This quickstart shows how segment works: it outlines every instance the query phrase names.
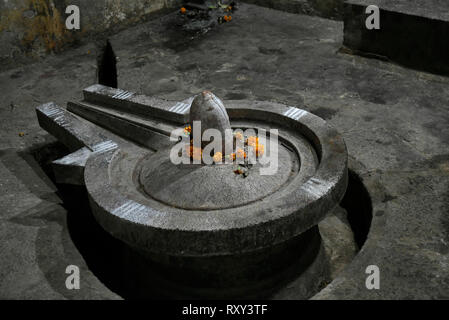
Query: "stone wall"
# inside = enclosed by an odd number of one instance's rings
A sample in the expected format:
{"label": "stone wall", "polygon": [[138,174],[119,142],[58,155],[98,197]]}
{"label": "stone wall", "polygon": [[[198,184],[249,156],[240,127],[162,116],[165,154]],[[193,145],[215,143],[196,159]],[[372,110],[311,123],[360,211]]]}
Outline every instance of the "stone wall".
{"label": "stone wall", "polygon": [[[113,32],[119,29],[146,19],[150,14],[172,10],[180,7],[185,0],[47,0],[0,0],[0,71],[22,63],[30,62],[51,52],[58,52],[72,44],[83,40],[94,35],[98,36],[108,32]],[[294,13],[300,13],[320,16],[333,19],[342,19],[343,0],[240,0],[245,2]],[[68,16],[65,12],[67,5],[76,5],[80,8],[81,18],[81,30],[66,30],[65,21]]]}
{"label": "stone wall", "polygon": [[[58,52],[73,43],[81,40],[85,37],[105,32],[115,28],[120,28],[143,20],[153,13],[172,9],[181,5],[182,0],[57,0],[0,0],[0,69],[6,69],[10,66],[19,63],[31,61],[50,52]],[[81,30],[66,30],[65,21],[68,16],[65,12],[67,5],[76,5],[80,8]]]}
{"label": "stone wall", "polygon": [[343,20],[343,6],[344,0],[242,0],[245,2],[258,5],[288,12],[319,16],[332,19],[339,20]]}

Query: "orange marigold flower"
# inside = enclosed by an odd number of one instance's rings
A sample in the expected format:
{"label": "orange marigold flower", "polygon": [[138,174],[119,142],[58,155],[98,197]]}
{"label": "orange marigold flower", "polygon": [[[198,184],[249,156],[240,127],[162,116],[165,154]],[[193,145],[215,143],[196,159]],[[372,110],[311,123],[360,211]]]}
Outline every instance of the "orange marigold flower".
{"label": "orange marigold flower", "polygon": [[213,157],[214,162],[217,163],[221,162],[222,161],[222,157],[223,157],[221,152],[216,152]]}
{"label": "orange marigold flower", "polygon": [[246,154],[243,149],[238,149],[236,153],[236,156],[241,159],[244,158],[246,158]]}
{"label": "orange marigold flower", "polygon": [[235,153],[231,153],[230,156],[231,160],[235,160],[236,158],[236,154]]}
{"label": "orange marigold flower", "polygon": [[180,12],[184,14],[184,12],[185,14],[187,10],[186,9],[186,8],[182,7],[180,10]]}
{"label": "orange marigold flower", "polygon": [[195,160],[201,160],[202,158],[202,149],[198,147],[191,147],[191,157]]}
{"label": "orange marigold flower", "polygon": [[256,147],[256,152],[257,156],[262,156],[264,153],[264,145],[260,144],[259,143]]}
{"label": "orange marigold flower", "polygon": [[235,132],[234,135],[237,140],[243,140],[243,134],[240,132]]}
{"label": "orange marigold flower", "polygon": [[259,138],[255,136],[250,136],[249,138],[248,136],[247,142],[248,146],[254,147],[258,147],[257,146],[259,142]]}

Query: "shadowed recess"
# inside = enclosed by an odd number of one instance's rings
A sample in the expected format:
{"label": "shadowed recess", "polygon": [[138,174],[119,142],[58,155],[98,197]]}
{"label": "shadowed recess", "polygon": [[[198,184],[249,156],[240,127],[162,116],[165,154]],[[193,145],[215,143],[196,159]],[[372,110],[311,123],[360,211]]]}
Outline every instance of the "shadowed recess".
{"label": "shadowed recess", "polygon": [[98,62],[98,83],[110,87],[117,88],[118,83],[117,76],[116,56],[110,43],[108,39],[100,55]]}

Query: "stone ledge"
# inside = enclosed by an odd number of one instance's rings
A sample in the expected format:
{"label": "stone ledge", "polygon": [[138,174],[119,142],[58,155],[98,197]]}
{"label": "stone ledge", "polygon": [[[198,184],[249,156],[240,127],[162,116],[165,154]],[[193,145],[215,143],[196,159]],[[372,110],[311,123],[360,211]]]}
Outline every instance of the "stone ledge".
{"label": "stone ledge", "polygon": [[244,2],[274,9],[288,12],[292,13],[305,14],[314,16],[318,16],[331,19],[338,20],[342,20],[343,16],[343,4],[344,0],[242,0]]}
{"label": "stone ledge", "polygon": [[[447,60],[449,53],[449,45],[446,40],[446,36],[449,32],[449,4],[434,0],[419,4],[410,5],[410,1],[358,0],[350,0],[345,3],[344,12],[344,46],[356,54],[381,57],[412,68],[444,75],[449,75],[449,64]],[[368,30],[365,26],[365,21],[368,16],[365,12],[366,7],[371,4],[376,5],[380,8],[380,30]]]}

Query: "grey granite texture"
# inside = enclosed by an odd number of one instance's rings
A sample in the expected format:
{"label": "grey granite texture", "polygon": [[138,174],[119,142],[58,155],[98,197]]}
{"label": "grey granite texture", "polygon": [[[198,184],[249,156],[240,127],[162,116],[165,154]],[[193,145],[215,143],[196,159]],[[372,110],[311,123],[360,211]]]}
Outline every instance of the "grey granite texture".
{"label": "grey granite texture", "polygon": [[192,129],[194,129],[194,122],[200,123],[201,129],[197,131],[202,135],[196,137],[193,135],[194,140],[193,143],[195,147],[201,147],[208,143],[199,141],[206,130],[211,129],[218,130],[220,133],[222,138],[221,143],[221,149],[224,153],[225,149],[231,150],[233,149],[231,128],[228,114],[222,101],[211,92],[205,91],[196,96],[192,102],[189,113],[189,123]]}
{"label": "grey granite texture", "polygon": [[[449,46],[446,39],[449,31],[449,2],[442,0],[417,1],[409,0],[388,1],[384,0],[351,0],[344,3],[344,44],[346,48],[358,54],[390,60],[405,66],[444,75],[449,75],[449,64],[447,58],[449,54]],[[371,14],[366,14],[366,8],[370,5],[376,5],[380,9],[379,18],[379,29],[367,29],[366,20]]]}
{"label": "grey granite texture", "polygon": [[425,18],[447,21],[449,21],[449,16],[448,5],[447,1],[443,0],[396,0],[392,1],[388,0],[348,0],[344,2],[351,4],[354,4],[366,7],[370,5],[375,5],[387,11],[397,12],[409,15],[417,16]]}
{"label": "grey granite texture", "polygon": [[326,18],[341,20],[343,15],[343,6],[344,0],[242,0],[244,2],[287,12],[301,14],[306,14],[310,15],[319,16]]}
{"label": "grey granite texture", "polygon": [[[12,68],[19,63],[27,63],[39,61],[47,55],[60,52],[80,43],[94,39],[101,39],[113,30],[119,30],[136,23],[148,20],[149,16],[175,10],[181,6],[182,0],[135,0],[131,1],[99,0],[94,1],[86,0],[69,1],[63,0],[0,0],[0,41],[2,45],[0,49],[0,71]],[[67,30],[65,23],[67,18],[66,9],[69,5],[75,5],[79,7],[80,24],[81,30]]]}
{"label": "grey granite texture", "polygon": [[[350,159],[349,167],[355,169],[372,194],[373,220],[368,240],[350,265],[345,268],[334,281],[315,297],[322,299],[449,299],[449,192],[449,80],[445,77],[412,70],[384,62],[338,53],[343,37],[343,23],[287,13],[243,4],[230,22],[200,37],[179,32],[175,24],[176,14],[142,24],[116,35],[110,40],[119,59],[119,88],[179,101],[208,88],[224,99],[268,100],[298,106],[324,118],[341,132],[347,145]],[[56,204],[54,190],[31,157],[28,162],[17,161],[17,155],[56,140],[38,127],[34,106],[51,101],[63,106],[68,100],[81,100],[80,90],[96,82],[96,59],[88,51],[94,49],[94,44],[87,45],[50,57],[37,64],[23,66],[0,73],[2,96],[0,107],[1,186],[0,219],[1,251],[8,257],[0,261],[0,293],[3,298],[107,298],[116,297],[93,277],[72,244],[65,225],[65,210]],[[86,278],[85,295],[66,292],[61,283],[65,268],[68,263],[79,264]],[[367,290],[365,268],[372,264],[378,265],[381,273],[380,290]]]}

